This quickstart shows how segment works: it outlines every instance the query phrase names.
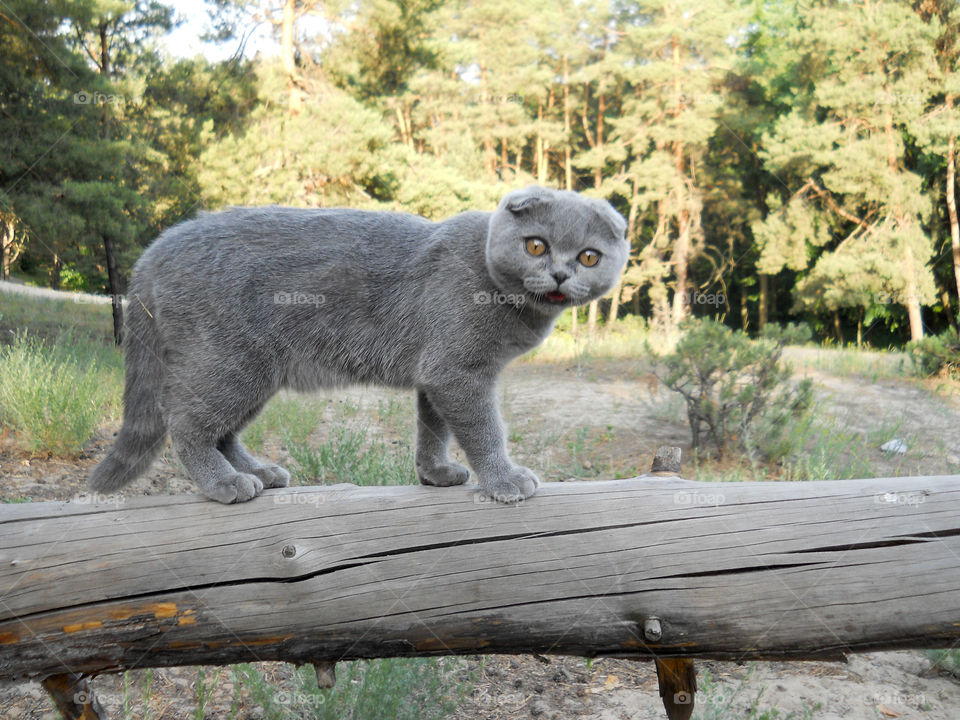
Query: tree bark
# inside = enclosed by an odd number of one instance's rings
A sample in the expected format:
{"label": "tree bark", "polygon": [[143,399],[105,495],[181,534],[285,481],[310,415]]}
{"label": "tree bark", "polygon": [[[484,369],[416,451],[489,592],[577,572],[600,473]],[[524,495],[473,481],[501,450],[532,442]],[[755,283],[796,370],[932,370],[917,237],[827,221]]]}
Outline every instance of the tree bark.
{"label": "tree bark", "polygon": [[569,94],[569,75],[568,56],[564,53],[563,58],[564,107],[564,128],[566,141],[564,153],[564,166],[565,190],[573,190],[571,147],[572,142],[571,123],[570,101]]}
{"label": "tree bark", "polygon": [[281,59],[284,71],[287,77],[288,101],[288,110],[291,115],[298,114],[302,109],[302,100],[297,75],[294,50],[295,24],[296,17],[295,12],[296,0],[284,0],[281,28]]}
{"label": "tree bark", "polygon": [[588,304],[587,327],[587,334],[591,337],[595,336],[598,324],[599,308],[599,300],[593,300]]}
{"label": "tree bark", "polygon": [[[958,300],[960,304],[960,225],[957,212],[955,172],[956,165],[955,150],[955,138],[952,133],[948,139],[946,162],[946,185],[945,190],[950,230],[954,274]],[[947,94],[946,99],[946,104],[948,111],[948,115],[952,115],[954,100],[953,95]]]}
{"label": "tree bark", "polygon": [[115,252],[112,239],[106,233],[102,237],[107,263],[108,284],[111,301],[114,340],[116,345],[121,345],[123,332],[122,281],[117,266]]}
{"label": "tree bark", "polygon": [[[957,476],[806,482],[697,483],[671,477],[543,484],[535,496],[514,508],[479,501],[471,488],[329,486],[272,490],[245,506],[220,505],[197,496],[95,497],[79,501],[0,505],[0,680],[38,679],[70,673],[116,672],[134,668],[276,660],[310,662],[393,656],[541,652],[599,657],[700,657],[738,660],[836,658],[848,651],[948,647],[960,640],[960,500]],[[659,619],[663,634],[654,640],[643,631],[651,616]]]}

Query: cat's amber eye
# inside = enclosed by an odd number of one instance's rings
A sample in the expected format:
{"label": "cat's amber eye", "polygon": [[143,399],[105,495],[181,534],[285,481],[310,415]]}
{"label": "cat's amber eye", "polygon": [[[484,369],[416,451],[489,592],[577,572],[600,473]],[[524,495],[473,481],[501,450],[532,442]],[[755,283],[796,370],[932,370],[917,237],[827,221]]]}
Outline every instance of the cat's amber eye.
{"label": "cat's amber eye", "polygon": [[578,257],[579,262],[586,267],[594,267],[599,261],[600,257],[600,253],[592,249],[588,249],[581,252]]}
{"label": "cat's amber eye", "polygon": [[527,238],[525,242],[525,248],[528,253],[533,256],[542,256],[548,249],[545,241],[539,238],[531,237],[533,238]]}

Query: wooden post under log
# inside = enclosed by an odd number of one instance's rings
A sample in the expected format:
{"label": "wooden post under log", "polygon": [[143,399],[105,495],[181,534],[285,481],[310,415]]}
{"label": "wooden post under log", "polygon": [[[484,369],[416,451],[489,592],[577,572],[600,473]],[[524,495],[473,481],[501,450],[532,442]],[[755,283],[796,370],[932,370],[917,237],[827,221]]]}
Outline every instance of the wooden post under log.
{"label": "wooden post under log", "polygon": [[[662,700],[668,720],[690,720],[695,705],[696,683],[696,673],[693,659],[677,658],[655,657],[659,694]],[[678,447],[663,446],[657,449],[652,463],[651,474],[664,477],[677,476],[681,469],[682,450]],[[644,628],[644,636],[648,641],[659,642],[662,637],[662,626],[659,618],[651,616],[646,622]]]}
{"label": "wooden post under log", "polygon": [[[840,659],[845,652],[951,646],[960,635],[960,476],[944,476],[793,483],[698,483],[672,477],[543,484],[536,496],[514,507],[490,503],[469,488],[339,486],[274,490],[243,505],[223,506],[197,496],[91,498],[91,503],[51,502],[0,506],[0,680],[42,679],[70,673],[88,675],[134,668],[276,660],[312,664],[370,657],[490,653],[553,653],[593,657],[757,659]],[[651,617],[660,623],[660,640],[645,638],[644,626]]]}

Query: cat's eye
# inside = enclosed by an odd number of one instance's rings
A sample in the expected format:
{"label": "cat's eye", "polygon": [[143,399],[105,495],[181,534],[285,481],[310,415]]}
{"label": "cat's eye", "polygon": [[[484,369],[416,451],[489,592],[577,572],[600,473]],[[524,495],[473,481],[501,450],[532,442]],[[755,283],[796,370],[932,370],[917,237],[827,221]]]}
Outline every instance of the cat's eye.
{"label": "cat's eye", "polygon": [[591,249],[586,249],[579,254],[578,259],[581,264],[587,267],[593,267],[598,263],[601,256],[599,252]]}
{"label": "cat's eye", "polygon": [[545,241],[540,238],[532,237],[525,240],[525,248],[528,253],[533,256],[541,256],[546,253],[548,247]]}

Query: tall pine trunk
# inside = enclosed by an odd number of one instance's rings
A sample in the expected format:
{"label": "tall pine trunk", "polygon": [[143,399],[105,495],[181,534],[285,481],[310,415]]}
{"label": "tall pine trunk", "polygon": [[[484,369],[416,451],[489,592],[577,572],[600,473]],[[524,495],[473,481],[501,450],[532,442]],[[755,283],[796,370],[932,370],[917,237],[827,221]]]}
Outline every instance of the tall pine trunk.
{"label": "tall pine trunk", "polygon": [[287,77],[288,101],[288,107],[290,114],[298,114],[302,108],[302,100],[297,82],[294,52],[295,18],[295,6],[296,0],[284,0],[281,28],[281,58],[284,71]]}
{"label": "tall pine trunk", "polygon": [[[114,341],[117,345],[121,345],[123,322],[122,293],[122,281],[117,267],[116,254],[112,239],[108,233],[101,233],[101,238],[104,250],[108,279],[108,287],[111,299]],[[99,28],[101,62],[100,71],[103,76],[109,80],[110,72],[109,49],[109,40],[106,23],[102,23]],[[103,131],[102,135],[105,140],[109,140],[111,132],[109,109],[109,103],[104,103]],[[59,284],[59,268],[58,266],[57,279]]]}
{"label": "tall pine trunk", "polygon": [[[911,340],[916,341],[923,338],[922,310],[919,297],[919,289],[917,280],[918,270],[915,256],[907,236],[903,249],[904,295],[903,301],[907,310],[911,336]],[[888,155],[887,160],[890,171],[895,175],[900,172],[895,150],[894,130],[892,112],[888,109],[885,115],[885,135]],[[903,227],[909,221],[909,217],[902,207],[890,207],[890,213],[894,215],[898,226]],[[887,87],[883,89],[889,93]]]}
{"label": "tall pine trunk", "polygon": [[[945,190],[951,238],[953,264],[958,301],[960,304],[960,226],[957,213],[955,171],[956,164],[955,151],[955,139],[952,133],[948,139],[946,162],[946,185]],[[952,115],[954,99],[949,93],[946,97],[946,104],[948,111],[948,115]]]}

